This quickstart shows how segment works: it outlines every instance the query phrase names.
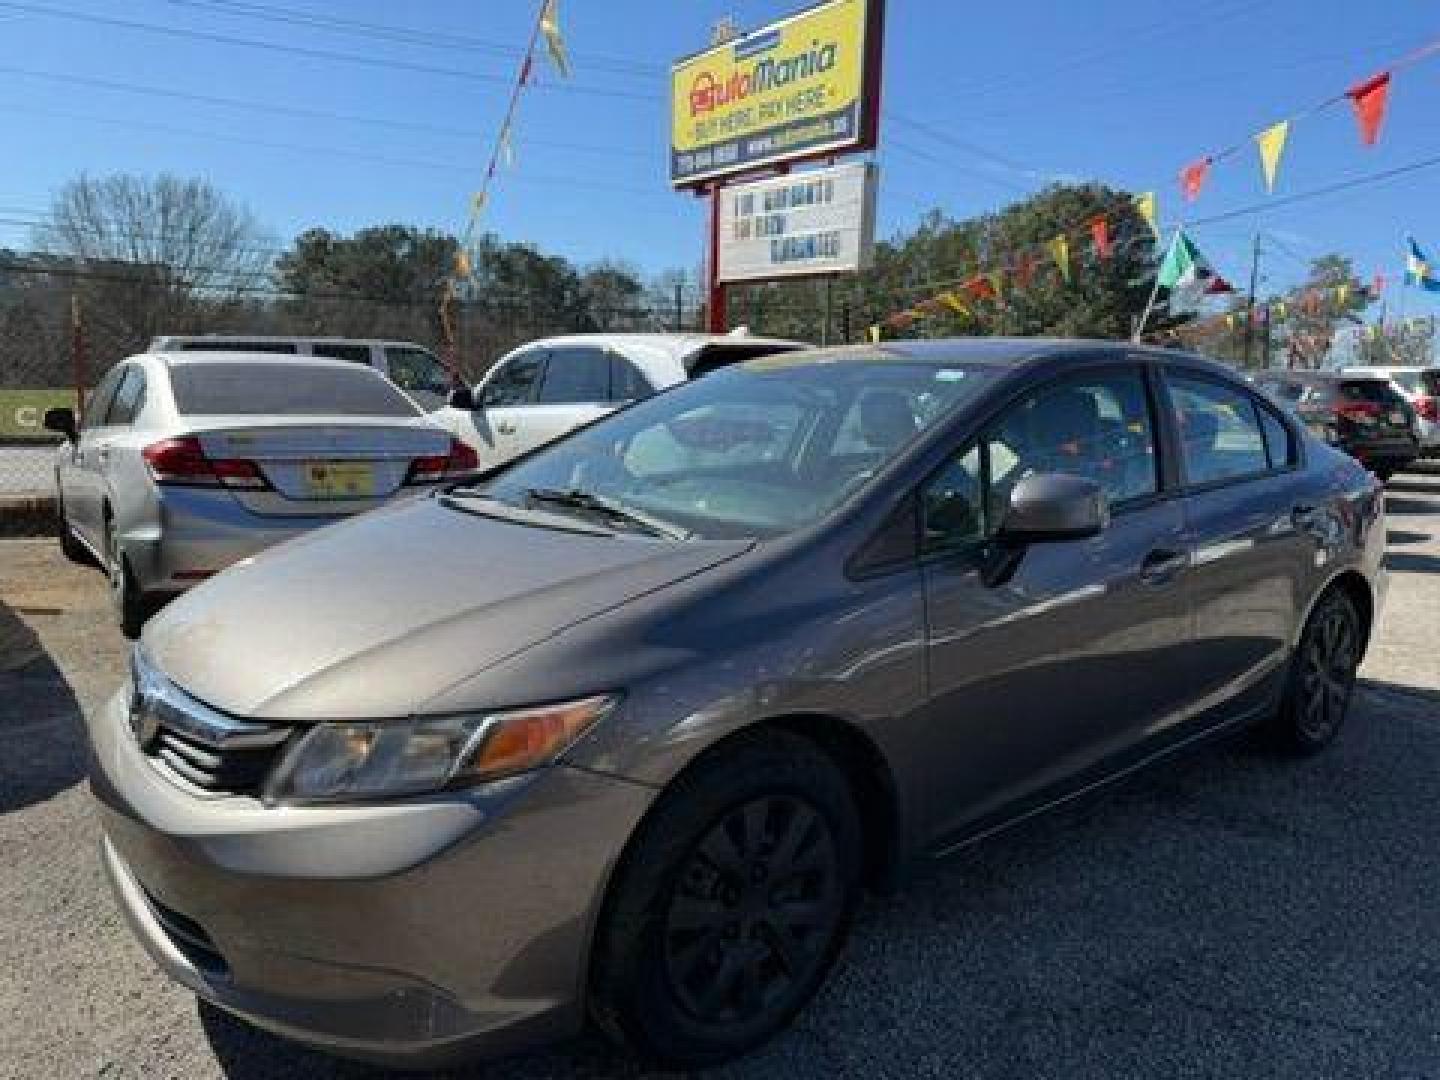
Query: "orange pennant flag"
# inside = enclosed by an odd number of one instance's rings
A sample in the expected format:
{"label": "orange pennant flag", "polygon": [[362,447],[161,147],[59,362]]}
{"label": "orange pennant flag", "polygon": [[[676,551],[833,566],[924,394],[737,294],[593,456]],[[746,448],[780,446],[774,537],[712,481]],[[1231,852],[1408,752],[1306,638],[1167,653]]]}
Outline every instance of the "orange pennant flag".
{"label": "orange pennant flag", "polygon": [[1101,260],[1108,258],[1111,253],[1112,247],[1109,235],[1108,221],[1103,214],[1095,216],[1090,222],[1090,226],[1092,241],[1097,257]]}

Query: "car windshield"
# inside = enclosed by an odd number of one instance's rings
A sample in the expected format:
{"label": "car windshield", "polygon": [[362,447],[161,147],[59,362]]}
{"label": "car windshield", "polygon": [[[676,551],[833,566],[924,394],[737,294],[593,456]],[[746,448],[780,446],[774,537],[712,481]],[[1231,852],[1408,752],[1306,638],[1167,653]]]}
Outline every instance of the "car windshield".
{"label": "car windshield", "polygon": [[912,363],[876,354],[801,361],[769,358],[722,370],[632,406],[512,466],[482,489],[483,494],[512,505],[556,509],[562,494],[576,513],[602,505],[694,537],[710,539],[776,536],[814,523],[867,481],[921,433],[968,400],[993,378],[994,369],[963,364]]}
{"label": "car windshield", "polygon": [[372,369],[356,366],[323,366],[298,362],[292,363],[205,362],[173,365],[170,375],[176,407],[182,415],[249,415],[411,417],[422,415],[412,403]]}

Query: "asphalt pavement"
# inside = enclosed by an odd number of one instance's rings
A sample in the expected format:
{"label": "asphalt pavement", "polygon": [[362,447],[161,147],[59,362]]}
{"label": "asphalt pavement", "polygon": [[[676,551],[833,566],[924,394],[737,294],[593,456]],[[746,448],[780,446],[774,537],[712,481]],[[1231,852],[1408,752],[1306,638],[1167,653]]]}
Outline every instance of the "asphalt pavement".
{"label": "asphalt pavement", "polygon": [[[1389,500],[1391,595],[1346,732],[1331,752],[1302,762],[1277,758],[1241,738],[1208,748],[1113,790],[1103,798],[1036,821],[936,866],[898,895],[867,901],[850,947],[826,988],[787,1034],[762,1051],[714,1075],[732,1077],[969,1077],[1074,1080],[1081,1077],[1440,1077],[1440,648],[1440,474],[1398,477]],[[162,977],[132,940],[107,892],[96,857],[97,827],[85,783],[80,710],[94,707],[120,680],[125,650],[108,612],[101,574],[65,564],[52,541],[0,542],[0,1077],[211,1078],[361,1078],[380,1074],[293,1046],[209,1009]],[[471,1078],[634,1076],[634,1065],[594,1040],[476,1069]]]}

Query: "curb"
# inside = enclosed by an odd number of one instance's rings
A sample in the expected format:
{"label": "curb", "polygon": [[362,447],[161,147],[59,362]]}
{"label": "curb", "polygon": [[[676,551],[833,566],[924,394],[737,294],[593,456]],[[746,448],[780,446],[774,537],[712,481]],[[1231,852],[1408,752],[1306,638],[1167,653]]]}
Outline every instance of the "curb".
{"label": "curb", "polygon": [[55,498],[51,495],[37,495],[30,496],[0,496],[0,537],[28,537],[53,535],[56,527],[57,507]]}

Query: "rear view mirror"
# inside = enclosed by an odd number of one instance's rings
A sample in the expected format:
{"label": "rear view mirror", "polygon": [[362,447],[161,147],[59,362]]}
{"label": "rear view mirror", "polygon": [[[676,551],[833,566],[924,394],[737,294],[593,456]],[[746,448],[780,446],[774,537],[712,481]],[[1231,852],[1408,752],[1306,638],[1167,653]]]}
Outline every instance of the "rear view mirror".
{"label": "rear view mirror", "polygon": [[77,428],[74,411],[68,407],[56,407],[45,410],[42,422],[45,429],[61,434],[69,439],[75,439]]}
{"label": "rear view mirror", "polygon": [[1091,479],[1067,473],[1040,473],[1023,478],[1012,490],[1000,530],[1002,538],[1017,544],[1027,544],[1080,539],[1096,535],[1108,526],[1109,516],[1108,504],[1101,485]]}
{"label": "rear view mirror", "polygon": [[451,389],[448,398],[448,406],[460,410],[473,411],[476,407],[475,395],[471,387],[464,384],[458,384]]}

